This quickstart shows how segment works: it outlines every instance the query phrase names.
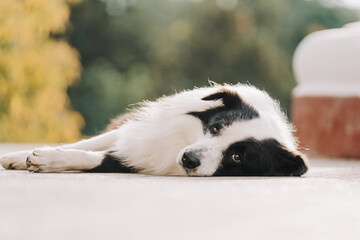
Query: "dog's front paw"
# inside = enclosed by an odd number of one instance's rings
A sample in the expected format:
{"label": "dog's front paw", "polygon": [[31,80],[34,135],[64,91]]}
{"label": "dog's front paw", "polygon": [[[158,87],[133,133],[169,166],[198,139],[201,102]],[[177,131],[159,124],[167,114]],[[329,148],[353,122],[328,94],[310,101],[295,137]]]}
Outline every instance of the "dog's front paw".
{"label": "dog's front paw", "polygon": [[40,149],[36,149],[26,157],[26,166],[29,172],[60,172],[64,170],[64,166],[61,151],[62,153],[62,149],[58,148],[38,148]]}
{"label": "dog's front paw", "polygon": [[26,166],[25,162],[26,158],[29,153],[29,151],[19,151],[17,152],[9,153],[2,156],[0,158],[1,165],[6,169],[25,170],[27,169]]}

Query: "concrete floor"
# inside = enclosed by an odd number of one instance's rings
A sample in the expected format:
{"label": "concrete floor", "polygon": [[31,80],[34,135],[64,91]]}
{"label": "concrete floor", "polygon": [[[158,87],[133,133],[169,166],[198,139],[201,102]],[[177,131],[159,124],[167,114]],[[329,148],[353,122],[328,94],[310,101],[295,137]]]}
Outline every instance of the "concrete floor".
{"label": "concrete floor", "polygon": [[[225,239],[327,239],[360,239],[360,161],[324,160],[313,160],[310,170],[304,177],[221,177],[217,178],[185,177],[164,177],[124,174],[71,173],[51,174],[39,174],[22,171],[7,171],[0,169],[0,240],[21,239],[47,240],[68,239]],[[34,147],[27,145],[2,145],[0,147],[0,154],[14,150]]]}

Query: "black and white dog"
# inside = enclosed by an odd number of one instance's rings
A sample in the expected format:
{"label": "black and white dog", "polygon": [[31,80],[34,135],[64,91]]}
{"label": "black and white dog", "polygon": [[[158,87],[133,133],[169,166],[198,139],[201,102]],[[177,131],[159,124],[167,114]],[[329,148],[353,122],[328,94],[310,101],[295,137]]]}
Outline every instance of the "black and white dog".
{"label": "black and white dog", "polygon": [[159,98],[158,101],[141,103],[138,108],[112,122],[117,126],[98,136],[71,144],[52,148],[48,147],[40,148],[30,151],[24,151],[6,154],[0,158],[3,167],[7,169],[26,169],[32,172],[59,172],[73,170],[79,170],[91,172],[110,172],[135,173],[159,175],[216,176],[300,176],[307,171],[306,162],[298,150],[292,127],[287,121],[277,102],[272,99],[268,94],[251,86],[239,84],[234,86],[212,84],[211,87],[185,91],[171,96]]}

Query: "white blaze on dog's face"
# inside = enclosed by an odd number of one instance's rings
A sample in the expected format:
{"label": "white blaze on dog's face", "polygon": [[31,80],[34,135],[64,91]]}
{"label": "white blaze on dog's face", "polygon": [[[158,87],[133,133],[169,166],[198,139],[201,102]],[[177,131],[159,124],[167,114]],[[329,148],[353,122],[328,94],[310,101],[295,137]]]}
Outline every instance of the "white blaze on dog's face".
{"label": "white blaze on dog's face", "polygon": [[201,120],[203,127],[203,135],[193,144],[184,148],[177,156],[177,163],[181,165],[190,176],[299,176],[306,172],[307,168],[301,156],[297,153],[295,148],[290,150],[281,144],[283,138],[274,125],[272,117],[263,116],[255,109],[243,101],[237,93],[230,90],[225,89],[202,99],[205,101],[222,100],[223,106],[213,108],[200,112],[193,112],[187,113]]}

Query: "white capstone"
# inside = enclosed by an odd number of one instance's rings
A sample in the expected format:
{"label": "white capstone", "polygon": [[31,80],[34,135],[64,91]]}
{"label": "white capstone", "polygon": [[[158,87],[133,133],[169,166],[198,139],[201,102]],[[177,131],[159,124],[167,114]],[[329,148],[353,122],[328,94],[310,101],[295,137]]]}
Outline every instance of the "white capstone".
{"label": "white capstone", "polygon": [[300,43],[295,52],[293,60],[293,66],[295,77],[299,85],[294,89],[293,94],[295,97],[306,96],[337,96],[341,97],[360,96],[360,22],[355,22],[345,25],[343,28],[318,31],[309,35]]}

